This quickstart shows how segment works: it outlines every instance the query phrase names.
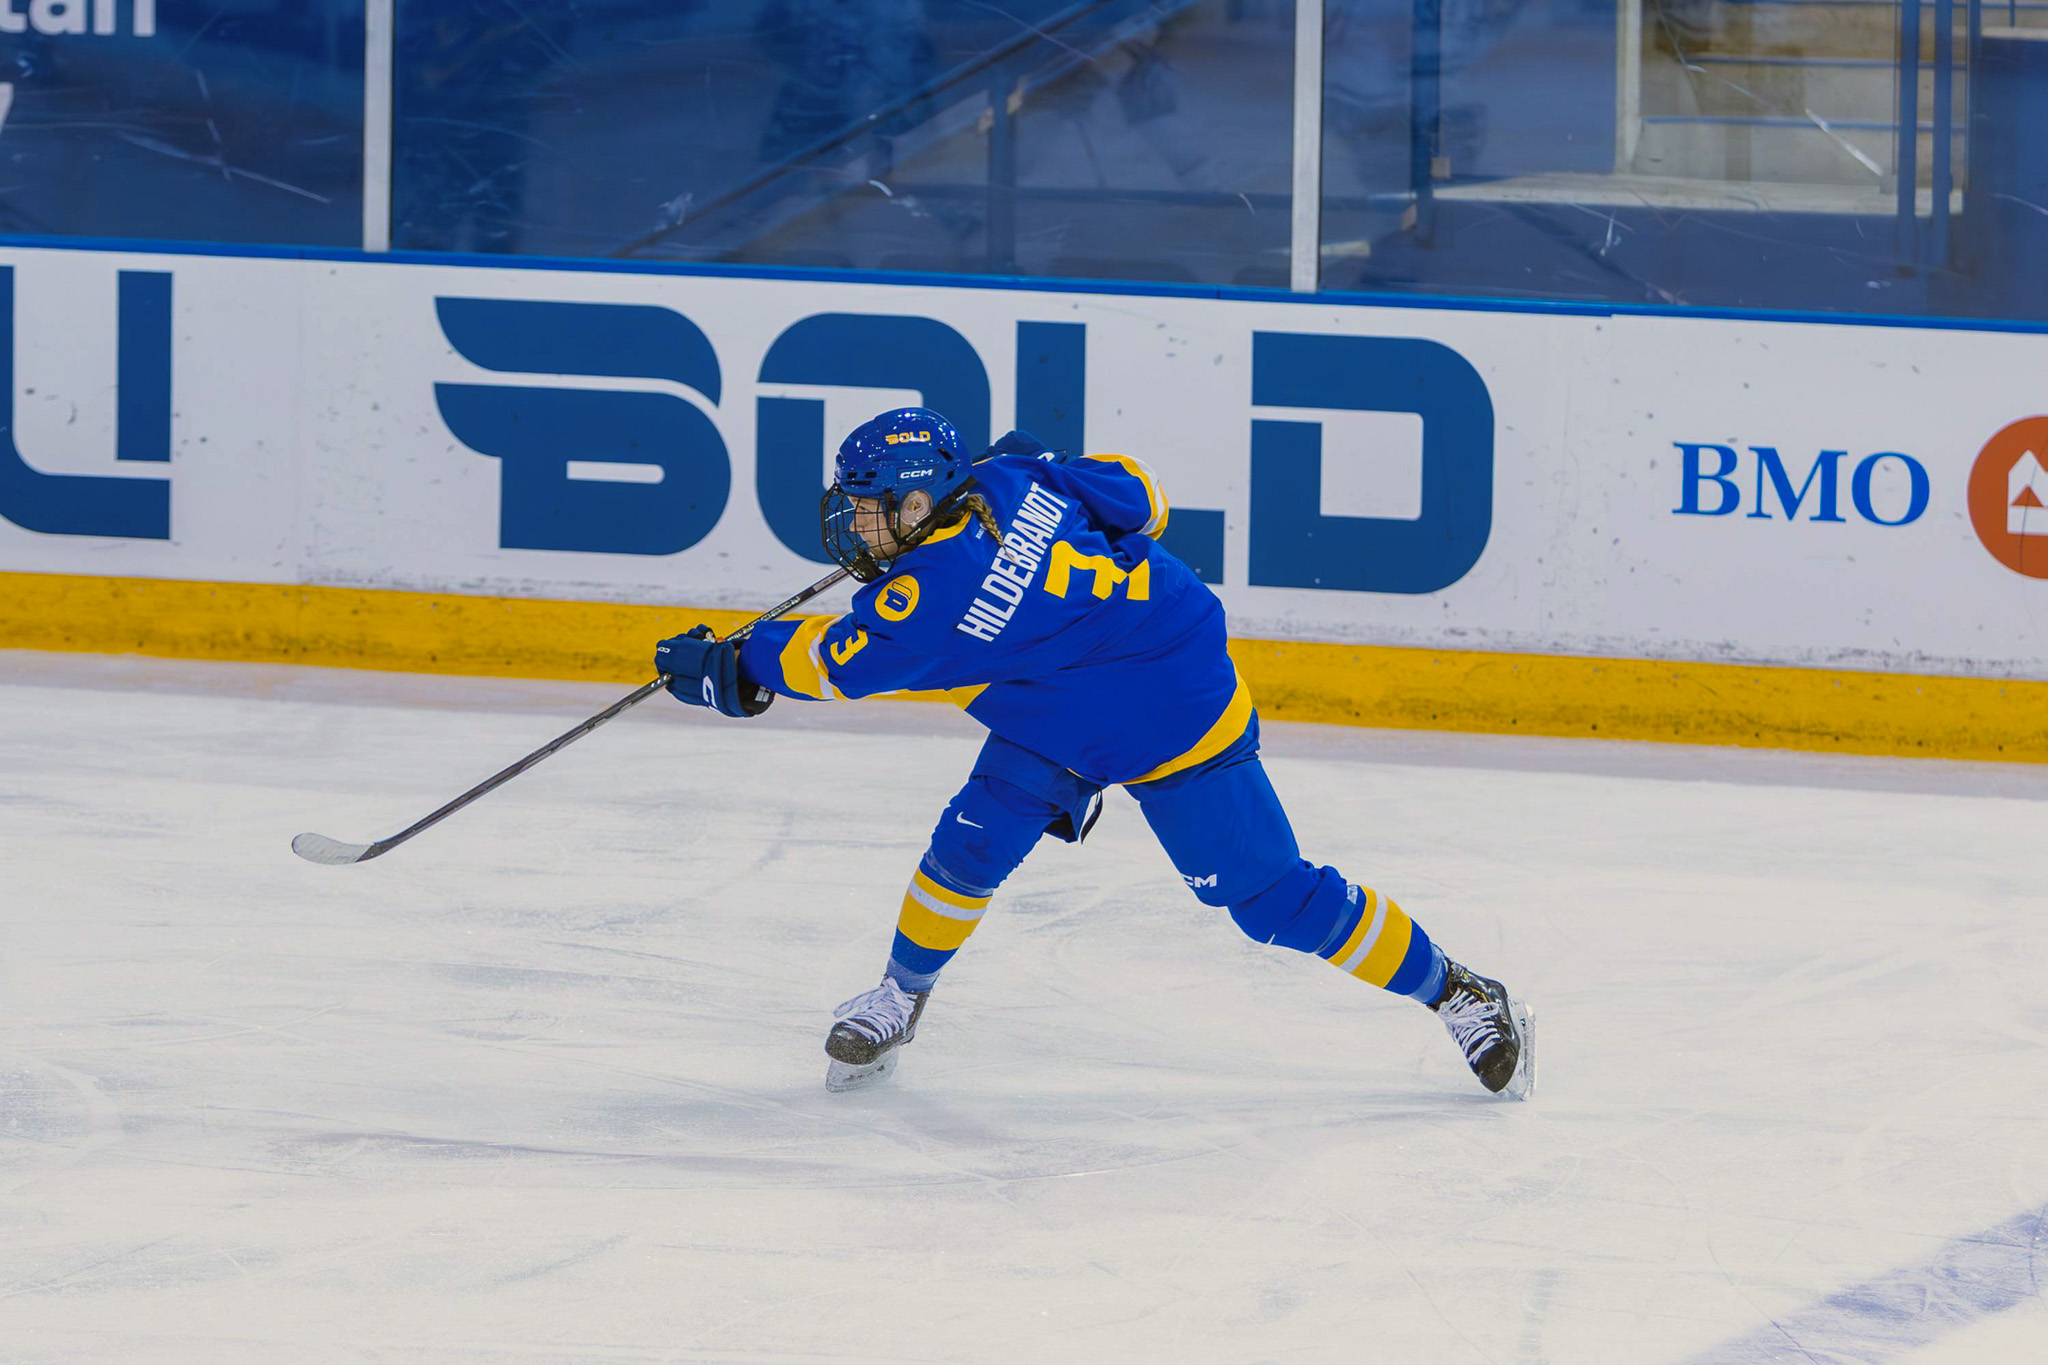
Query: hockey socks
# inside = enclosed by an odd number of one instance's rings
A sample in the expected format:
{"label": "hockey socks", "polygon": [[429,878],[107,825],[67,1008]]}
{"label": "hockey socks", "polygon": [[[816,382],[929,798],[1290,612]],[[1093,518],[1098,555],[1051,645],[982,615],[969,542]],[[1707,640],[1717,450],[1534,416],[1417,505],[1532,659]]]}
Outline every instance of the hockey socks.
{"label": "hockey socks", "polygon": [[1443,995],[1446,977],[1446,958],[1427,933],[1390,899],[1368,888],[1352,884],[1346,890],[1346,910],[1318,955],[1357,978],[1397,994],[1408,995],[1427,1005]]}
{"label": "hockey socks", "polygon": [[915,872],[904,897],[885,975],[908,993],[928,991],[941,970],[977,927],[994,891],[972,887],[949,875],[928,854]]}

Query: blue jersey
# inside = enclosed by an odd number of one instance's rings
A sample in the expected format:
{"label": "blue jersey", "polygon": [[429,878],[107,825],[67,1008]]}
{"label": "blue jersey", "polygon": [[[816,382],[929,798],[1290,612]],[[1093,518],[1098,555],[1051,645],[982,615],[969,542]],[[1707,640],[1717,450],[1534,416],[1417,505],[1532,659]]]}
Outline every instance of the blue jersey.
{"label": "blue jersey", "polygon": [[909,691],[942,691],[993,732],[1102,785],[1153,780],[1205,761],[1245,734],[1252,717],[1251,701],[1226,651],[1225,613],[1213,593],[1152,538],[1165,528],[1169,508],[1150,469],[1123,455],[1065,461],[1001,455],[976,465],[974,491],[986,501],[1001,532],[1000,542],[974,516],[942,529],[894,562],[888,575],[858,591],[846,615],[764,625],[745,641],[739,662],[746,678],[785,696],[813,699],[859,698]]}

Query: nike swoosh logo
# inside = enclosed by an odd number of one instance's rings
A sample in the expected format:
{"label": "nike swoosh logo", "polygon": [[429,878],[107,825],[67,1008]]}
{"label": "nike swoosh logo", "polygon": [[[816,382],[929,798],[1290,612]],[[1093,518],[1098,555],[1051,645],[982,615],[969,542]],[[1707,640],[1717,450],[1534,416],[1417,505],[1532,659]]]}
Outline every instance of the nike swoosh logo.
{"label": "nike swoosh logo", "polygon": [[985,828],[985,826],[973,821],[967,819],[964,815],[956,812],[956,820],[961,824],[976,828]]}

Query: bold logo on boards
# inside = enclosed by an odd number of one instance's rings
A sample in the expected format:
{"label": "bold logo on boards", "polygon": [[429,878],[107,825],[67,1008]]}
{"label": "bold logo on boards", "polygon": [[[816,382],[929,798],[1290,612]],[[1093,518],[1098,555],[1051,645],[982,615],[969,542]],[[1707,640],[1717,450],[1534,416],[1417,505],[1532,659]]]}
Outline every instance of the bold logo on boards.
{"label": "bold logo on boards", "polygon": [[1252,585],[1407,594],[1437,593],[1459,581],[1479,562],[1492,527],[1495,432],[1494,410],[1485,380],[1465,358],[1441,343],[1415,338],[1257,332],[1253,333],[1253,407],[1415,414],[1422,421],[1420,506],[1412,518],[1326,515],[1321,511],[1324,461],[1340,457],[1323,449],[1322,422],[1253,415],[1250,468],[1249,581]]}
{"label": "bold logo on boards", "polygon": [[[166,540],[170,538],[170,484],[168,479],[46,473],[33,467],[20,445],[15,412],[15,347],[14,268],[0,266],[0,517],[26,530],[48,534]],[[115,461],[166,464],[171,460],[172,274],[165,272],[120,271],[118,283]]]}
{"label": "bold logo on boards", "polygon": [[[465,361],[508,381],[438,383],[434,393],[448,429],[469,449],[500,462],[501,548],[670,556],[698,545],[719,521],[732,490],[730,456],[712,416],[721,403],[721,367],[709,337],[682,313],[656,306],[446,297],[435,302],[446,341]],[[1467,360],[1440,343],[1412,338],[1254,332],[1247,581],[1258,586],[1411,594],[1440,592],[1470,572],[1489,540],[1493,511],[1494,411],[1485,381]],[[800,318],[773,340],[755,377],[755,492],[767,529],[791,552],[826,563],[816,524],[823,453],[830,451],[821,388],[910,390],[948,415],[969,450],[986,446],[991,419],[989,369],[972,342],[940,319],[825,312]],[[1421,420],[1420,498],[1411,515],[1325,515],[1321,493],[1325,463],[1370,458],[1372,451],[1325,449],[1319,412],[1411,415]],[[1086,324],[1020,321],[1015,324],[1014,420],[1056,449],[1085,449]],[[1160,541],[1205,582],[1223,583],[1227,526],[1222,510],[1180,505]],[[990,633],[1007,618],[1000,585],[983,602]],[[648,389],[578,386],[581,377],[650,382]],[[935,432],[894,433],[892,443],[932,444]]]}
{"label": "bold logo on boards", "polygon": [[719,364],[708,337],[682,314],[656,306],[443,297],[436,304],[446,340],[466,359],[482,369],[543,380],[532,384],[437,384],[434,391],[443,418],[454,435],[472,450],[501,462],[500,544],[503,548],[666,555],[689,549],[710,533],[725,509],[731,486],[730,460],[717,428],[701,408],[673,392],[565,387],[563,376],[662,381],[691,390],[715,407],[722,391]]}
{"label": "bold logo on boards", "polygon": [[2011,424],[1995,435],[1980,454],[1970,476],[1968,499],[1971,521],[1979,538],[1994,558],[2013,571],[2034,578],[2048,578],[2048,416],[2035,416]]}

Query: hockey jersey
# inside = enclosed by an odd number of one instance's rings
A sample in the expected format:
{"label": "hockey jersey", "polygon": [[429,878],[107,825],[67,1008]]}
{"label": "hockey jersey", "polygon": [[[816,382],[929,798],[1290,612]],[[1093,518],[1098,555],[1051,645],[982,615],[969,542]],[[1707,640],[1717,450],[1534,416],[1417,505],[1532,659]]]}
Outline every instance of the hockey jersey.
{"label": "hockey jersey", "polygon": [[1252,703],[1228,656],[1222,604],[1185,565],[1153,540],[1167,525],[1168,508],[1156,476],[1137,460],[1112,454],[1064,461],[1007,454],[976,464],[974,491],[985,500],[1001,533],[1000,542],[972,515],[933,534],[855,595],[850,612],[838,617],[769,623],[743,644],[739,663],[745,678],[785,696],[826,701],[912,691],[942,691],[993,732],[1103,785],[1153,780],[1205,761],[1242,736],[1251,722]]}

